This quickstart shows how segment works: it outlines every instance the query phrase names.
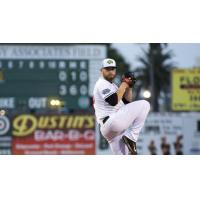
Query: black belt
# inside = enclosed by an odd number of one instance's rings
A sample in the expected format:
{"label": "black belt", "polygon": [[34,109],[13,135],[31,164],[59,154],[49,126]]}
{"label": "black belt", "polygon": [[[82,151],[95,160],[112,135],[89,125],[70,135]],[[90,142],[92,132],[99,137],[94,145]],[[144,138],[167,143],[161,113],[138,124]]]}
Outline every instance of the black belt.
{"label": "black belt", "polygon": [[109,116],[107,116],[102,120],[103,124],[109,119]]}

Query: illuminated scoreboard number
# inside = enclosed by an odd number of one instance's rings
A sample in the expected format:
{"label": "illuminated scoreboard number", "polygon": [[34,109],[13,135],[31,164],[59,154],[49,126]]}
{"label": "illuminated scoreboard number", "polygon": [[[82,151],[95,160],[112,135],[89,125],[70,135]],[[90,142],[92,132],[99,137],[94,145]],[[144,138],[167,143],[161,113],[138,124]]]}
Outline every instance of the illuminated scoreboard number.
{"label": "illuminated scoreboard number", "polygon": [[59,91],[59,95],[62,96],[66,96],[68,95],[73,97],[74,96],[87,96],[88,94],[88,62],[86,61],[68,61],[67,66],[68,66],[67,69],[61,69],[58,74],[59,82],[60,80]]}
{"label": "illuminated scoreboard number", "polygon": [[77,109],[87,109],[89,105],[89,98],[88,94],[89,82],[89,78],[88,61],[86,60],[73,60],[69,61],[66,61],[66,66],[68,66],[64,69],[60,69],[58,73],[59,81],[60,81],[59,88],[59,94],[61,98],[65,101],[65,106],[68,108]]}

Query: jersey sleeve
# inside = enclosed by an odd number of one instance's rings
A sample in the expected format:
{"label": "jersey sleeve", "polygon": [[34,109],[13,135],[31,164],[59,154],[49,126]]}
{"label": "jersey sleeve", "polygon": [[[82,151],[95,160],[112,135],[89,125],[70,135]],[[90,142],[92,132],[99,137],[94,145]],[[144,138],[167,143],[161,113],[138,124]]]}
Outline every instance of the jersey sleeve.
{"label": "jersey sleeve", "polygon": [[108,97],[115,93],[116,91],[108,81],[108,83],[106,82],[101,83],[103,84],[99,84],[98,90],[100,95],[104,100]]}

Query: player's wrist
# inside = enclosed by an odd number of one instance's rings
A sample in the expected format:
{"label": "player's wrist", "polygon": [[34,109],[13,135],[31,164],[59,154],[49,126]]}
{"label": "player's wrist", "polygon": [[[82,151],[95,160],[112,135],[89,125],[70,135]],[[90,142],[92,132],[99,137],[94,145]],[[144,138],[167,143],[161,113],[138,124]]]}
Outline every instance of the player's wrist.
{"label": "player's wrist", "polygon": [[123,83],[122,81],[121,86],[126,89],[129,88],[129,87],[128,83],[124,82]]}

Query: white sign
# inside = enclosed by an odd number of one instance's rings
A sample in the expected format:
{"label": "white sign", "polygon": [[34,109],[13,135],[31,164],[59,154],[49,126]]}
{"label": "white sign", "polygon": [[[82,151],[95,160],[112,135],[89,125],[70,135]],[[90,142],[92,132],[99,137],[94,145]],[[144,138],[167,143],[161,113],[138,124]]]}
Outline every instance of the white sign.
{"label": "white sign", "polygon": [[15,101],[14,97],[11,97],[7,98],[0,98],[0,108],[6,108],[11,109],[15,108]]}
{"label": "white sign", "polygon": [[36,97],[31,97],[30,99],[29,97],[28,104],[29,108],[33,109],[37,109],[46,108],[47,106],[47,98],[43,97],[35,98]]}
{"label": "white sign", "polygon": [[91,60],[100,59],[104,59],[106,56],[106,49],[105,45],[76,45],[56,46],[50,46],[42,45],[44,46],[26,45],[0,45],[0,59],[63,59],[67,60],[74,59],[87,59]]}
{"label": "white sign", "polygon": [[196,154],[200,154],[200,113],[196,112],[198,113],[189,113],[185,116],[184,117],[184,133],[185,145],[186,149],[185,152],[186,154],[190,154],[194,155]]}
{"label": "white sign", "polygon": [[[162,148],[161,147],[163,138],[165,137],[166,138],[166,142],[169,146],[169,150],[170,154],[176,154],[174,143],[175,143],[178,136],[183,135],[183,130],[184,132],[183,125],[183,119],[179,114],[169,113],[163,113],[165,114],[157,113],[151,113],[148,117],[145,123],[145,125],[140,135],[139,139],[137,143],[138,149],[139,154],[147,155],[150,154],[150,144],[153,142],[155,146],[155,153],[158,154],[163,154]],[[183,141],[180,141],[182,145]]]}

